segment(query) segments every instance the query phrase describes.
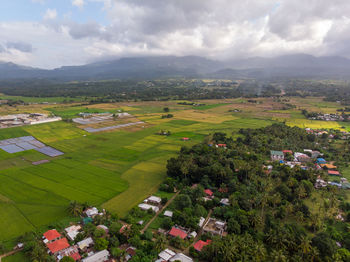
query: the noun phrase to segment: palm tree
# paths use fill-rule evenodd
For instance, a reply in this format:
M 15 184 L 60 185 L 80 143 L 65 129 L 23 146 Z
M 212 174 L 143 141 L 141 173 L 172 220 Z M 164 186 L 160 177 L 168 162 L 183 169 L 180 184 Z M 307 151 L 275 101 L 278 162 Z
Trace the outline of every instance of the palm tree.
M 286 262 L 287 260 L 286 256 L 284 254 L 283 250 L 273 250 L 271 254 L 271 261 L 276 262 Z
M 261 261 L 265 261 L 267 252 L 266 251 L 266 250 L 263 244 L 260 243 L 255 245 L 255 249 L 253 250 L 254 254 L 254 259 L 256 260 L 253 260 L 259 262 Z
M 68 207 L 67 206 L 67 210 L 69 213 L 70 214 L 74 216 L 80 216 L 82 213 L 82 208 L 81 204 L 76 201 L 71 201 Z
M 155 249 L 158 251 L 160 251 L 164 249 L 166 244 L 166 239 L 165 235 L 161 234 L 157 237 L 157 238 L 155 242 Z
M 307 236 L 302 236 L 300 239 L 300 244 L 299 246 L 302 251 L 303 255 L 302 256 L 304 260 L 304 255 L 305 255 L 309 254 L 312 248 L 311 241 Z

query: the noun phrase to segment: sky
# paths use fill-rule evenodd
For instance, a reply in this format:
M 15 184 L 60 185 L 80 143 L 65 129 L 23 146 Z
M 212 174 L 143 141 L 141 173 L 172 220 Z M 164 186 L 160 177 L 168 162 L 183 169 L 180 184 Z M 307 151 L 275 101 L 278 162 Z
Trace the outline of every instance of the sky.
M 350 58 L 350 0 L 195 0 L 0 0 L 0 61 L 42 68 L 56 68 L 61 66 L 78 65 L 123 57 L 140 56 L 174 55 L 178 56 L 195 55 L 221 60 L 235 59 L 258 56 L 268 57 L 298 53 L 303 53 L 319 56 L 329 56 L 336 55 Z

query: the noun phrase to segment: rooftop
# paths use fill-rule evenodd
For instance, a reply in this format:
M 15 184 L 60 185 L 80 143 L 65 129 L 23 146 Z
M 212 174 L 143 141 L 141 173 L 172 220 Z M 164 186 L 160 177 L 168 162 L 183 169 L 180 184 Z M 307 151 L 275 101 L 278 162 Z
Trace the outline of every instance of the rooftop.
M 53 230 L 49 230 L 43 234 L 45 238 L 49 241 L 52 241 L 53 240 L 61 237 L 61 234 L 55 229 L 51 229 Z
M 60 239 L 50 243 L 46 244 L 51 253 L 53 253 L 53 254 L 64 249 L 69 247 L 70 246 L 67 239 L 66 238 L 62 238 Z
M 187 233 L 180 229 L 175 227 L 174 227 L 170 230 L 169 235 L 170 235 L 174 237 L 178 237 L 177 236 L 181 238 L 181 239 L 185 239 L 187 237 Z

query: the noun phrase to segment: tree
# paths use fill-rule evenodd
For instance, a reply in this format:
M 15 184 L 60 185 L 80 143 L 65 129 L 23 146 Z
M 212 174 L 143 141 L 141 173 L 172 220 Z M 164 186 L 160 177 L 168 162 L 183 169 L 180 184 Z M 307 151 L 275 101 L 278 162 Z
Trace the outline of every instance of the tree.
M 169 112 L 171 110 L 167 107 L 166 107 L 164 108 L 163 109 L 164 112 Z
M 72 257 L 68 256 L 63 257 L 60 261 L 63 262 L 75 262 L 75 261 Z
M 163 228 L 168 230 L 173 226 L 173 222 L 172 222 L 171 218 L 167 217 L 165 217 L 162 222 L 162 226 Z
M 80 216 L 82 213 L 83 209 L 81 204 L 80 204 L 76 201 L 71 201 L 68 207 L 67 208 L 68 213 L 71 215 L 76 216 Z
M 94 246 L 97 251 L 100 251 L 108 248 L 109 243 L 108 240 L 107 240 L 103 238 L 99 238 L 95 240 L 95 246 Z
M 174 201 L 175 206 L 176 204 L 177 209 L 182 210 L 187 207 L 190 207 L 192 204 L 192 202 L 189 196 L 184 194 L 179 194 L 181 195 L 178 195 Z
M 111 251 L 111 255 L 115 258 L 120 258 L 122 256 L 123 252 L 121 249 L 117 248 L 112 248 Z
M 95 239 L 96 238 L 99 238 L 105 235 L 105 230 L 101 228 L 97 227 L 94 231 L 93 235 Z
M 158 252 L 164 249 L 166 244 L 166 239 L 165 235 L 161 234 L 156 238 L 155 244 L 155 248 L 157 251 Z

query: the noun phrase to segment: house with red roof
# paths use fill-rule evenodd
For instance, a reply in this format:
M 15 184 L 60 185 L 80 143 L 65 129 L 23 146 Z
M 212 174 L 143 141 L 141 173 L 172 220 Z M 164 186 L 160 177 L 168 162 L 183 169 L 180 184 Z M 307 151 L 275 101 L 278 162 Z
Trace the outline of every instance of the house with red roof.
M 185 239 L 187 237 L 187 233 L 179 228 L 175 227 L 172 227 L 172 228 L 169 233 L 170 236 L 175 237 L 180 237 L 181 239 Z
M 335 170 L 328 170 L 328 175 L 335 176 L 340 176 L 340 172 Z
M 66 238 L 62 238 L 53 242 L 49 243 L 46 244 L 47 248 L 49 249 L 52 254 L 55 254 L 64 249 L 68 248 L 70 246 L 67 239 Z
M 291 150 L 283 150 L 281 151 L 285 154 L 289 153 L 289 154 L 293 155 L 293 151 Z
M 200 240 L 193 245 L 195 246 L 193 246 L 195 250 L 198 250 L 196 251 L 201 252 L 203 248 L 211 243 L 211 240 L 207 239 L 209 240 L 205 241 Z
M 216 147 L 225 148 L 226 148 L 226 144 L 217 144 Z
M 46 231 L 43 235 L 44 237 L 44 243 L 48 243 L 52 242 L 61 238 L 61 234 L 55 229 L 54 229 Z
M 62 250 L 57 253 L 57 259 L 60 260 L 64 257 L 66 256 L 70 256 L 71 257 L 76 261 L 80 260 L 81 258 L 80 254 L 79 253 L 78 247 L 79 246 L 75 245 Z
M 209 189 L 205 189 L 204 192 L 206 195 L 212 197 L 213 196 L 213 192 Z
M 184 137 L 183 136 L 182 141 L 189 141 L 189 138 L 188 137 Z

